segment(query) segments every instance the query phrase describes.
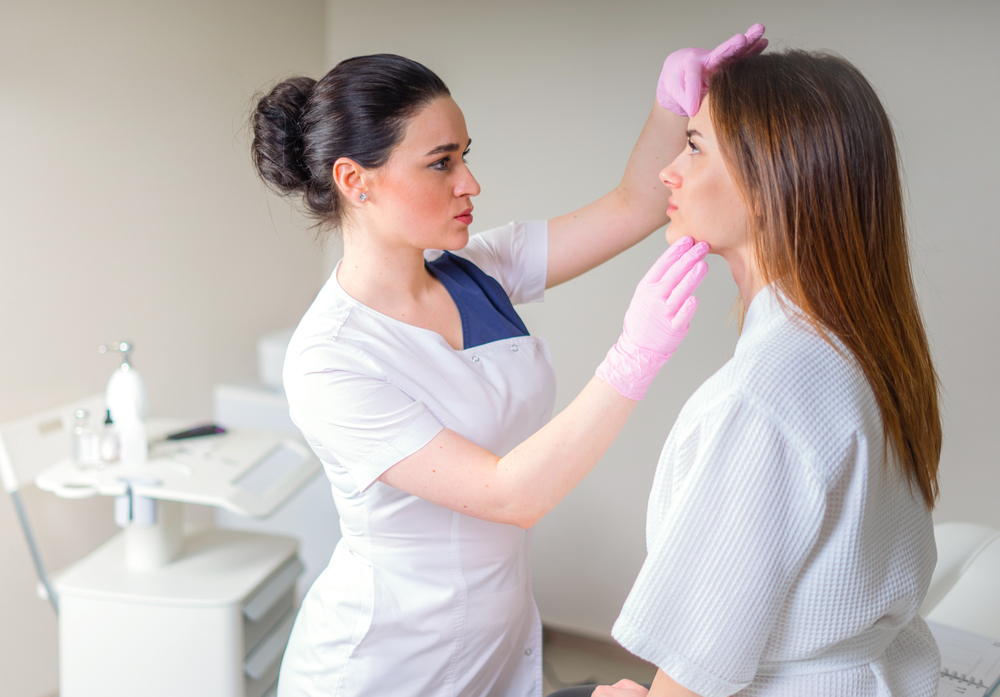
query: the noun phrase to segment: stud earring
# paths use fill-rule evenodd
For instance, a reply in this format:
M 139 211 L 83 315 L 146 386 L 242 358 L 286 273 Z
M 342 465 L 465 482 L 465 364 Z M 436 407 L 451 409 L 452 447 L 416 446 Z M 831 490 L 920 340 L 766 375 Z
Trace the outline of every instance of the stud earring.
M 360 197 L 360 201 L 364 202 L 366 201 L 368 197 L 367 197 L 366 193 L 361 193 L 359 199 Z

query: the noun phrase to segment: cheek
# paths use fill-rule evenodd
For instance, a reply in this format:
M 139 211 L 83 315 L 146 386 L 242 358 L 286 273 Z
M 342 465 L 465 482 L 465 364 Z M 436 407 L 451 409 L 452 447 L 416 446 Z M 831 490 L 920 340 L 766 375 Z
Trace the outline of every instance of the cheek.
M 400 176 L 385 180 L 385 190 L 391 192 L 392 207 L 394 217 L 404 218 L 408 220 L 409 224 L 418 224 L 436 211 L 440 211 L 440 198 L 424 178 L 419 176 L 406 177 Z

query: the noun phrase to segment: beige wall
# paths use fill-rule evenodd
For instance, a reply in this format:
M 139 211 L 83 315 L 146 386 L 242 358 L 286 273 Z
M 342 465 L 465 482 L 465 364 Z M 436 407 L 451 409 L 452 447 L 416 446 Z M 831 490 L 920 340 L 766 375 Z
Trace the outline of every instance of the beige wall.
M 970 519 L 999 526 L 996 415 L 1000 391 L 994 299 L 1000 295 L 1000 237 L 990 205 L 1000 184 L 999 89 L 993 76 L 993 37 L 1000 26 L 1000 10 L 994 2 L 756 2 L 573 1 L 411 2 L 327 0 L 325 34 L 322 2 L 30 2 L 5 0 L 0 23 L 0 153 L 0 421 L 100 390 L 115 361 L 96 353 L 97 344 L 126 337 L 137 342 L 136 364 L 146 377 L 154 413 L 207 417 L 212 383 L 252 376 L 257 335 L 296 322 L 332 261 L 309 244 L 305 225 L 284 202 L 262 192 L 250 169 L 240 128 L 251 93 L 279 75 L 301 72 L 317 76 L 338 60 L 361 53 L 392 51 L 419 59 L 443 75 L 465 112 L 474 142 L 471 163 L 484 191 L 476 202 L 476 230 L 519 218 L 550 217 L 587 203 L 615 184 L 649 107 L 663 55 L 684 45 L 709 46 L 759 20 L 777 45 L 835 49 L 858 64 L 875 83 L 895 120 L 906 159 L 917 280 L 945 393 L 946 438 L 939 520 Z M 685 398 L 730 355 L 737 335 L 726 319 L 736 290 L 724 265 L 713 262 L 692 333 L 602 464 L 536 531 L 534 574 L 539 605 L 547 622 L 605 636 L 642 561 L 645 502 L 659 448 Z M 530 329 L 551 341 L 563 406 L 581 387 L 615 338 L 634 283 L 664 244 L 659 233 L 605 267 L 550 293 L 546 303 L 522 310 Z M 35 697 L 55 689 L 55 623 L 50 609 L 33 595 L 34 575 L 8 499 L 0 495 L 0 683 L 4 696 Z M 29 513 L 40 529 L 43 551 L 53 568 L 77 557 L 113 532 L 107 501 L 66 502 L 29 490 Z
M 895 122 L 908 176 L 915 275 L 944 391 L 945 442 L 939 520 L 968 519 L 1000 526 L 998 454 L 1000 447 L 1000 370 L 996 358 L 1000 336 L 994 303 L 1000 295 L 1000 231 L 993 205 L 1000 182 L 1000 131 L 995 126 L 1000 107 L 994 39 L 1000 27 L 1000 5 L 994 2 L 907 0 L 825 2 L 790 0 L 672 2 L 659 0 L 625 2 L 512 0 L 473 3 L 445 0 L 411 3 L 371 0 L 362 7 L 340 0 L 328 0 L 328 64 L 361 53 L 391 51 L 420 60 L 442 75 L 465 113 L 473 143 L 470 163 L 484 190 L 476 201 L 476 231 L 519 218 L 548 218 L 585 204 L 614 186 L 652 101 L 659 68 L 668 51 L 690 45 L 710 47 L 756 21 L 765 23 L 774 46 L 833 49 L 856 63 L 875 84 Z M 715 263 L 699 294 L 701 304 L 690 335 L 608 455 L 582 485 L 536 527 L 533 568 L 537 601 L 546 622 L 606 636 L 644 556 L 645 503 L 660 447 L 685 398 L 731 355 L 737 330 L 726 322 L 736 291 L 725 264 Z M 634 284 L 664 244 L 660 233 L 588 276 L 551 291 L 545 304 L 522 309 L 528 328 L 550 340 L 559 383 L 558 408 L 566 404 L 584 384 L 616 336 Z
M 135 364 L 146 379 L 153 414 L 209 418 L 212 383 L 254 375 L 256 336 L 295 323 L 319 286 L 321 264 L 304 226 L 283 201 L 263 193 L 251 169 L 242 127 L 252 93 L 275 78 L 293 72 L 320 73 L 323 65 L 323 3 L 319 0 L 130 2 L 126 0 L 33 2 L 4 0 L 0 14 L 0 337 L 0 422 L 101 390 L 117 361 L 96 351 L 99 344 L 126 338 L 136 343 Z M 56 631 L 52 609 L 34 596 L 35 575 L 8 496 L 0 495 L 0 691 L 6 697 L 36 697 L 56 689 Z M 56 568 L 82 555 L 113 533 L 109 500 L 69 502 L 29 489 L 25 496 L 49 566 Z

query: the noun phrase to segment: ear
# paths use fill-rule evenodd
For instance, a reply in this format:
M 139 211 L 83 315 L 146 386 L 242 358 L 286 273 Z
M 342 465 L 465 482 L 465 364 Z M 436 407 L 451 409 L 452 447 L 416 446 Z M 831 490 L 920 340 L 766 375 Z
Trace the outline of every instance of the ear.
M 367 192 L 366 180 L 370 177 L 368 170 L 349 158 L 341 157 L 335 161 L 332 172 L 333 182 L 348 204 L 359 204 L 361 194 Z

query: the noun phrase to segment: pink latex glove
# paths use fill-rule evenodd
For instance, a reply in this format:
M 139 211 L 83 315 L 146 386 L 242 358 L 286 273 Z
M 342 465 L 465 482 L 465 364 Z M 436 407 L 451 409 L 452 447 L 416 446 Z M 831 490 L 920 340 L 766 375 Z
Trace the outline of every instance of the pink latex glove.
M 695 244 L 690 237 L 683 237 L 672 245 L 653 265 L 638 285 L 624 319 L 622 335 L 596 371 L 596 375 L 613 386 L 620 393 L 629 399 L 640 400 L 662 366 L 666 363 L 685 336 L 697 306 L 697 300 L 692 294 L 709 268 L 703 260 L 709 249 L 708 243 Z
M 758 23 L 750 27 L 745 34 L 737 34 L 711 51 L 697 48 L 682 48 L 670 54 L 665 61 L 656 90 L 657 100 L 660 105 L 679 115 L 690 117 L 697 113 L 702 98 L 707 89 L 707 75 L 720 64 L 731 59 L 748 57 L 760 53 L 768 44 L 768 40 L 763 38 L 764 26 Z

